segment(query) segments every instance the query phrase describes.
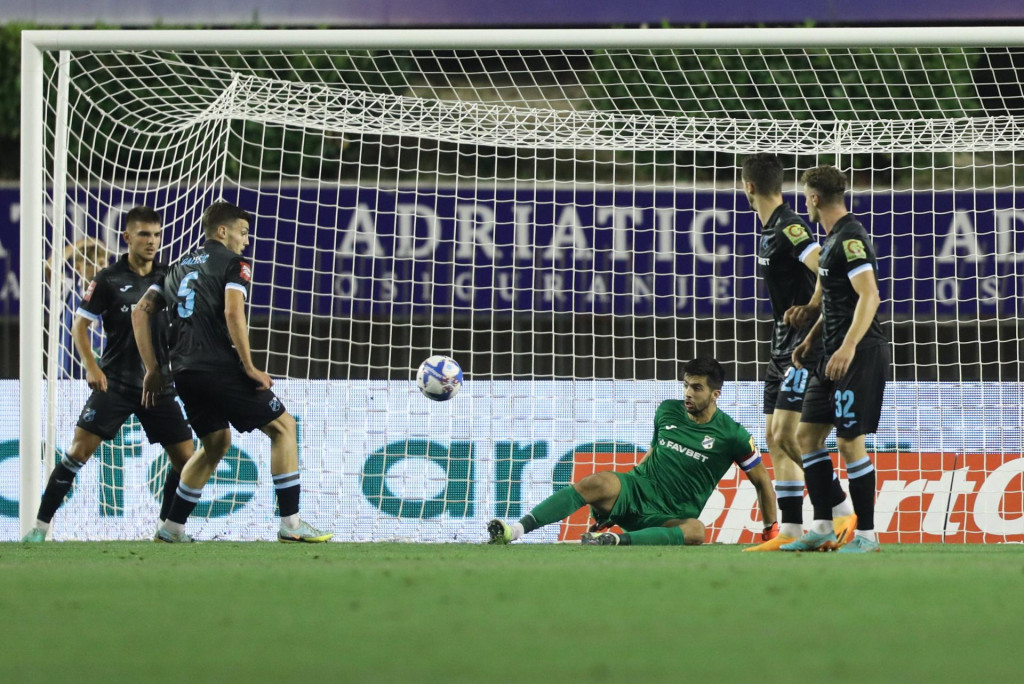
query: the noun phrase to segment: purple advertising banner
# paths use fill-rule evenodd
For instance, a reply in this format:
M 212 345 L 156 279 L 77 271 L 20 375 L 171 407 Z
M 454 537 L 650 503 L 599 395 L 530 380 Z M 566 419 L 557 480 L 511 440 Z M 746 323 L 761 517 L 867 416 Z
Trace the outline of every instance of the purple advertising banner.
M 6 21 L 27 21 L 58 26 L 85 25 L 100 22 L 115 26 L 184 25 L 209 24 L 226 25 L 258 23 L 263 26 L 322 26 L 345 27 L 376 26 L 590 26 L 685 25 L 829 24 L 946 23 L 1013 21 L 1024 18 L 1024 5 L 1018 0 L 906 0 L 896 3 L 886 0 L 862 0 L 858 2 L 839 2 L 832 0 L 791 0 L 769 4 L 760 0 L 732 0 L 728 2 L 680 2 L 676 0 L 650 0 L 640 3 L 605 0 L 572 1 L 524 0 L 513 3 L 498 3 L 475 0 L 230 0 L 180 0 L 170 3 L 154 0 L 113 1 L 109 0 L 0 0 L 0 16 Z
M 437 312 L 554 313 L 721 317 L 767 316 L 767 299 L 756 276 L 757 222 L 744 197 L 733 192 L 668 188 L 638 190 L 478 188 L 474 190 L 426 188 L 313 187 L 246 189 L 227 197 L 254 213 L 252 313 L 366 317 L 424 315 Z M 883 315 L 915 319 L 1019 316 L 1024 292 L 1024 192 L 859 193 L 852 207 L 871 233 L 878 256 Z M 177 255 L 197 239 L 195 195 L 164 190 L 150 195 L 104 191 L 77 198 L 67 212 L 78 236 L 93 236 L 117 251 L 120 212 L 136 203 L 150 203 L 166 217 L 165 241 Z M 18 312 L 19 205 L 17 189 L 0 189 L 0 315 Z

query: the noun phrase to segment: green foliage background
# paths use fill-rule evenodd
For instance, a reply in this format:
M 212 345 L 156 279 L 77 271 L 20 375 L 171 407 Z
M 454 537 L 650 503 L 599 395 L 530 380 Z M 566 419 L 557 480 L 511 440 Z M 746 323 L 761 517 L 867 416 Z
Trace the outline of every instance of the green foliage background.
M 0 179 L 18 179 L 20 108 L 20 35 L 22 30 L 27 27 L 21 24 L 0 25 Z
M 811 55 L 803 69 L 793 72 L 782 57 L 741 50 L 713 55 L 687 55 L 665 50 L 638 56 L 609 51 L 573 63 L 572 55 L 565 58 L 570 69 L 586 63 L 586 72 L 573 74 L 596 109 L 617 112 L 622 102 L 653 113 L 678 114 L 732 118 L 748 118 L 754 115 L 792 119 L 837 118 L 898 118 L 908 109 L 944 116 L 960 117 L 985 113 L 973 83 L 978 52 L 954 58 L 956 69 L 948 69 L 947 57 L 936 51 L 921 55 L 874 54 L 853 50 L 844 55 Z M 258 144 L 244 145 L 227 169 L 229 178 L 255 179 L 258 168 L 271 169 L 271 176 L 351 182 L 368 173 L 383 182 L 426 182 L 451 176 L 474 177 L 482 181 L 583 179 L 601 182 L 710 182 L 733 175 L 733 158 L 723 159 L 721 153 L 675 152 L 570 153 L 566 151 L 495 148 L 426 141 L 404 146 L 394 136 L 352 135 L 310 136 L 293 129 L 234 122 L 237 134 Z M 391 92 L 409 85 L 406 80 L 426 54 L 381 52 L 349 55 L 263 56 L 234 55 L 224 58 L 223 67 L 256 66 L 283 79 L 298 80 L 301 71 L 315 69 L 324 83 Z M 0 25 L 0 180 L 18 178 L 20 33 L 30 25 Z M 849 160 L 850 167 L 886 176 L 882 183 L 896 185 L 912 184 L 915 169 L 952 168 L 952 155 L 906 153 L 897 155 L 861 155 Z M 689 81 L 670 78 L 682 68 L 692 75 Z M 547 59 L 527 54 L 521 58 L 524 65 Z M 759 68 L 737 69 L 740 60 L 751 60 Z M 753 102 L 764 103 L 760 111 L 750 109 Z M 145 165 L 144 154 L 131 162 Z M 88 150 L 79 157 L 88 163 Z

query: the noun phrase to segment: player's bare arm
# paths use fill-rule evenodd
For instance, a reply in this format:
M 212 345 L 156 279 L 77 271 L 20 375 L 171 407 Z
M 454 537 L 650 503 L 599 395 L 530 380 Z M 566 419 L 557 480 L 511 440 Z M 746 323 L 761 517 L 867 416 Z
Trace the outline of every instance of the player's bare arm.
M 245 303 L 245 297 L 243 292 L 230 288 L 225 291 L 225 317 L 229 335 L 242 363 L 246 375 L 256 382 L 259 390 L 268 389 L 273 385 L 273 381 L 268 374 L 256 368 L 252 360 L 246 319 L 244 307 Z
M 795 368 L 802 369 L 803 365 L 802 361 L 810 351 L 816 341 L 822 333 L 823 329 L 823 318 L 820 316 L 801 344 L 794 349 L 792 356 L 792 361 Z
M 842 344 L 832 355 L 826 367 L 826 376 L 833 381 L 841 379 L 846 373 L 855 356 L 857 346 L 871 325 L 880 304 L 880 298 L 873 270 L 868 270 L 855 275 L 850 281 L 858 297 L 851 324 Z
M 146 407 L 155 406 L 157 397 L 163 389 L 164 383 L 152 339 L 151 317 L 165 306 L 160 292 L 154 289 L 148 289 L 133 310 L 131 319 L 133 331 L 139 353 L 146 370 L 143 382 L 142 404 Z
M 823 295 L 820 279 L 816 281 L 815 289 L 809 302 L 803 305 L 795 305 L 789 308 L 783 315 L 783 320 L 785 324 L 798 328 L 804 327 L 820 315 Z M 813 269 L 816 273 L 820 249 L 816 250 L 803 261 L 810 268 L 813 260 Z
M 96 391 L 107 391 L 107 379 L 105 374 L 98 364 L 92 350 L 89 337 L 89 331 L 92 321 L 80 315 L 75 317 L 72 327 L 72 338 L 76 350 L 86 371 L 86 379 L 90 389 Z
M 746 476 L 755 488 L 763 522 L 765 528 L 771 527 L 776 523 L 777 507 L 776 495 L 769 475 L 763 463 L 759 463 L 746 472 Z

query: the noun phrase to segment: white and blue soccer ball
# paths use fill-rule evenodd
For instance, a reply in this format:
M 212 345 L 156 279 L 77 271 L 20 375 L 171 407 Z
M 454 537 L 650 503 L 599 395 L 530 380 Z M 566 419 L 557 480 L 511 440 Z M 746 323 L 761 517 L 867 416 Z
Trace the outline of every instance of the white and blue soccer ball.
M 446 401 L 454 397 L 462 387 L 463 381 L 463 372 L 459 364 L 450 357 L 442 355 L 434 355 L 425 360 L 419 367 L 416 377 L 417 386 L 423 395 L 434 401 Z

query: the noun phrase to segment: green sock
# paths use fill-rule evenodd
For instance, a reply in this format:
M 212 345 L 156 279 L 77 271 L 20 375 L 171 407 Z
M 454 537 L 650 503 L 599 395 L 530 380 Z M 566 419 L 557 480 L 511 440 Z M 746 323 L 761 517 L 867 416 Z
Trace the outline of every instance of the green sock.
M 585 500 L 573 487 L 569 486 L 556 492 L 536 506 L 524 517 L 520 521 L 526 533 L 565 518 L 586 504 Z
M 651 527 L 628 533 L 628 540 L 629 545 L 685 545 L 685 540 L 684 535 L 680 527 Z M 622 537 L 627 535 L 620 535 Z

